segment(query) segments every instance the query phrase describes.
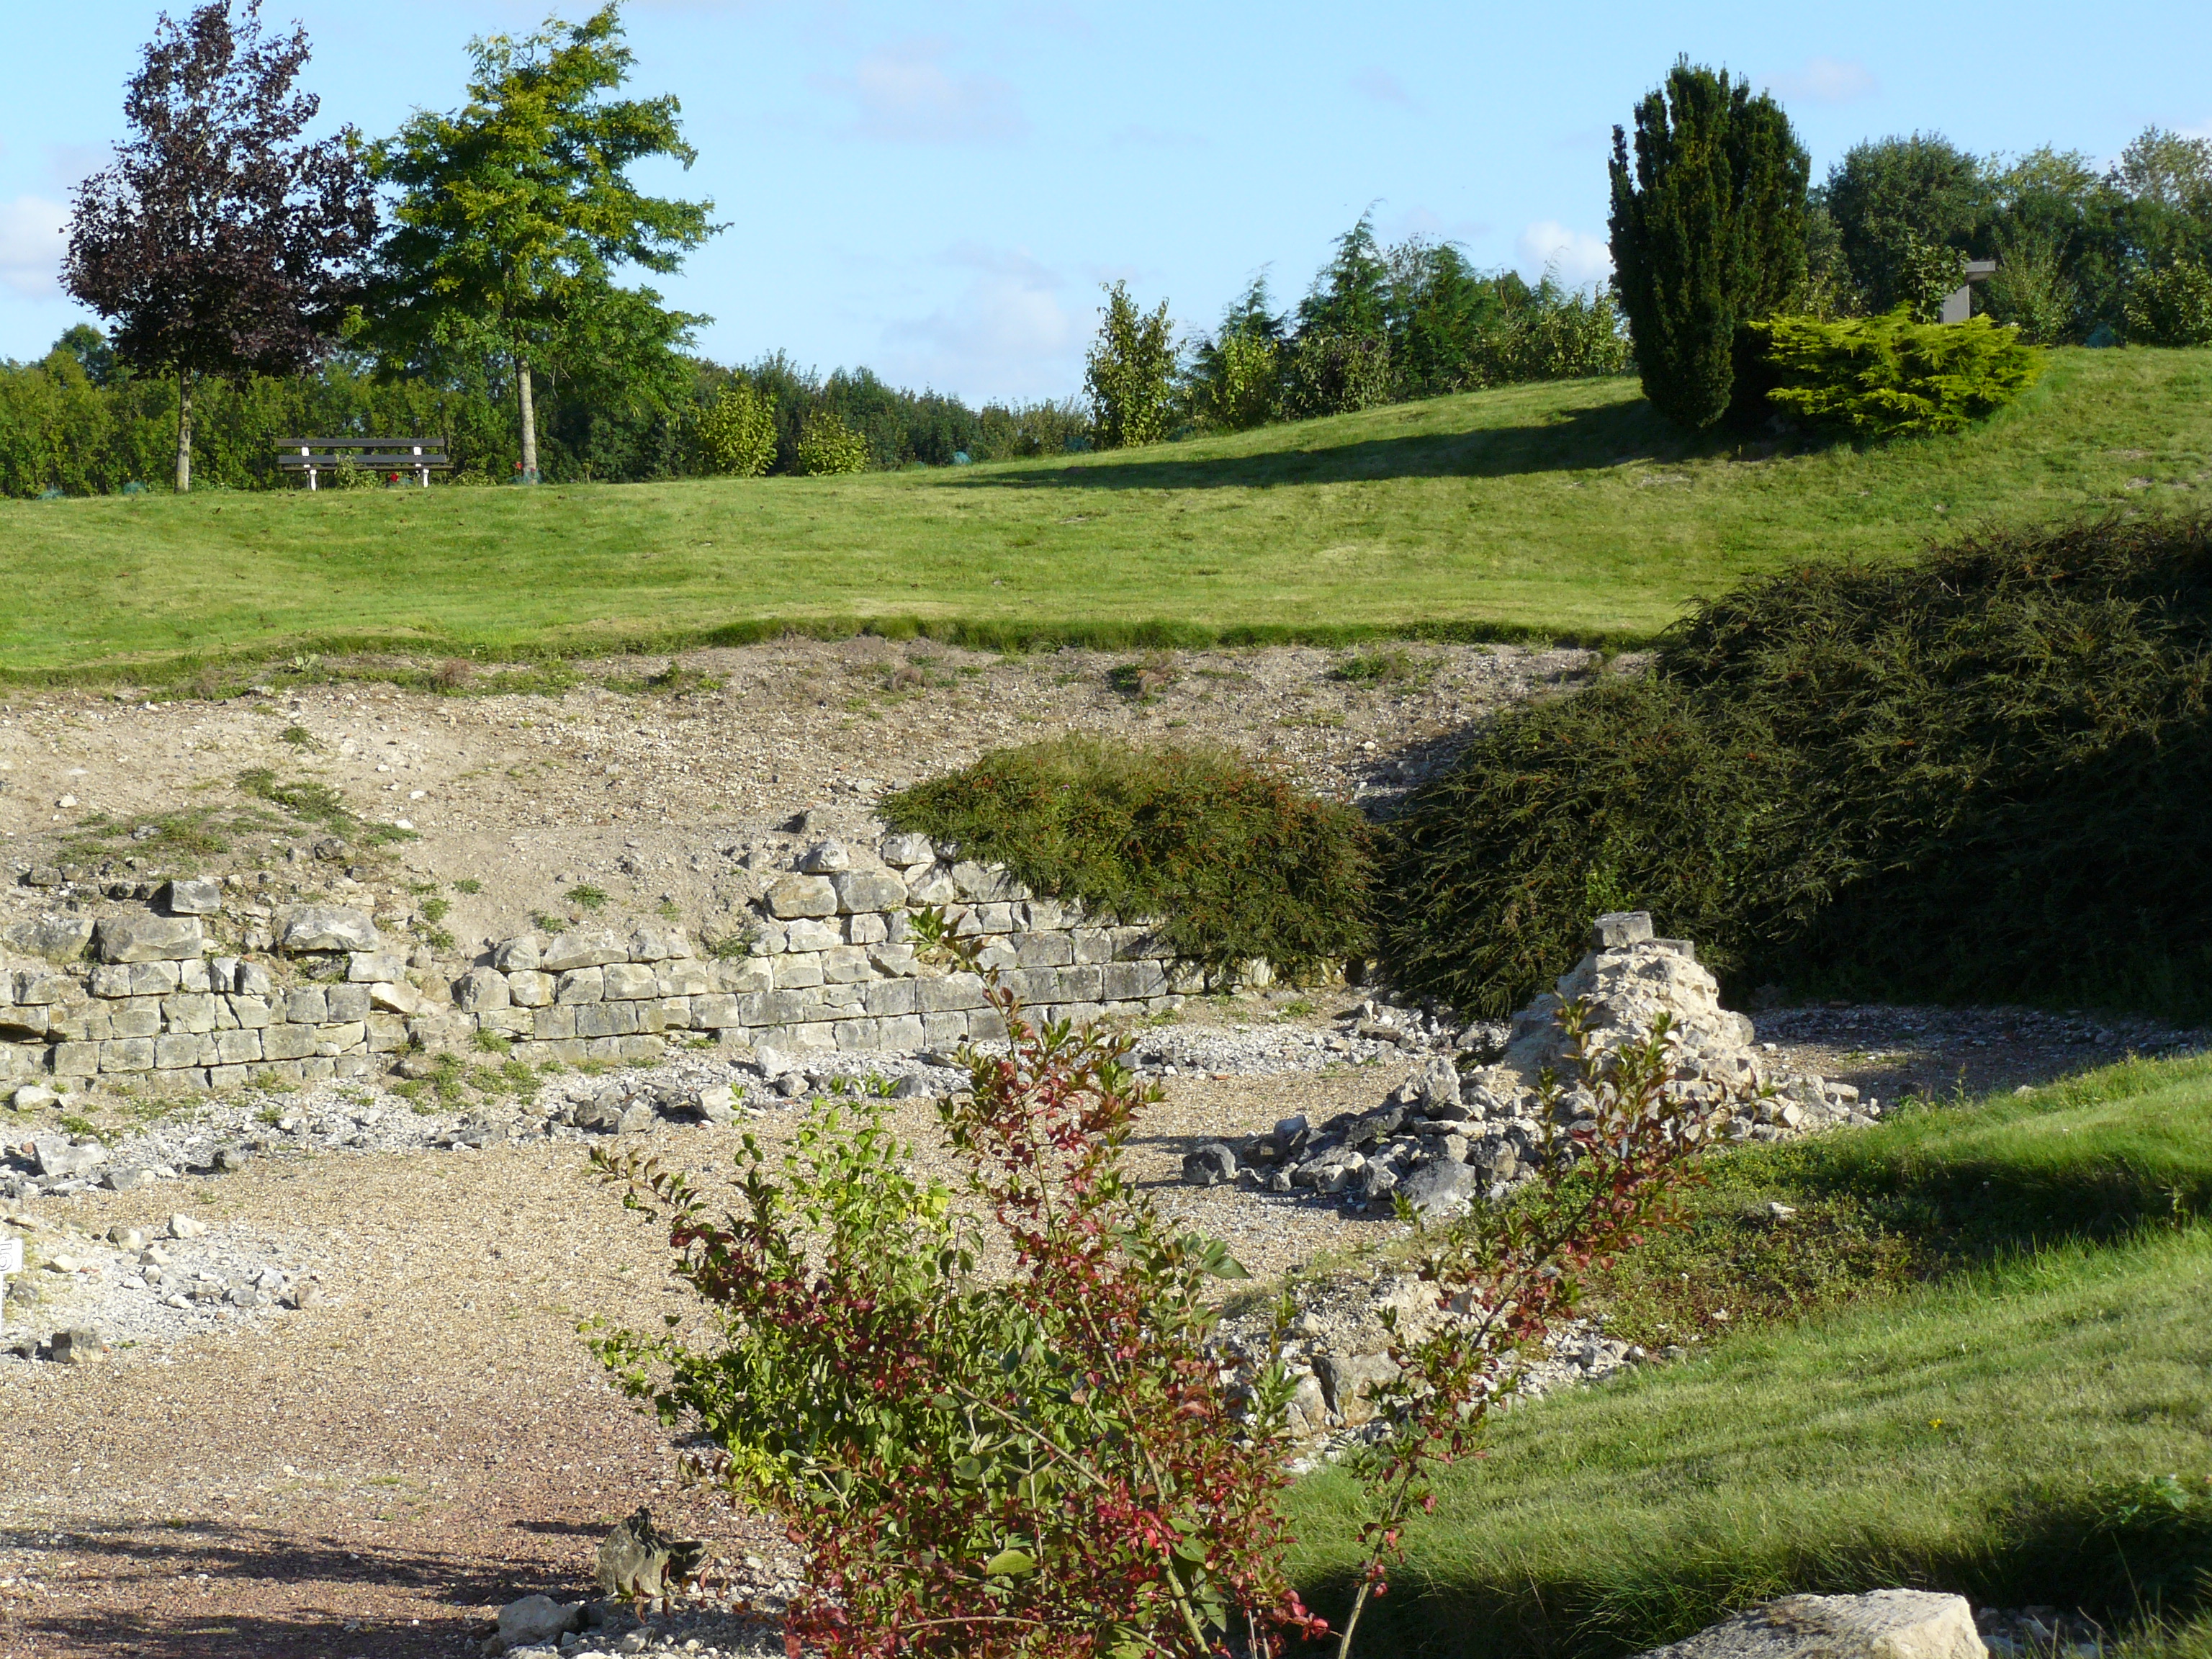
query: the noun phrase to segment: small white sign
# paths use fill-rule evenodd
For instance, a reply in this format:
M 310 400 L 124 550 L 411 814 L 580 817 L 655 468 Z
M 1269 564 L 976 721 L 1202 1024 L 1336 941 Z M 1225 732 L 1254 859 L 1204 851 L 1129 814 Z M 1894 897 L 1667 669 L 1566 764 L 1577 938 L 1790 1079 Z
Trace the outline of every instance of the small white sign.
M 0 1277 L 21 1273 L 23 1266 L 23 1245 L 20 1237 L 0 1238 Z

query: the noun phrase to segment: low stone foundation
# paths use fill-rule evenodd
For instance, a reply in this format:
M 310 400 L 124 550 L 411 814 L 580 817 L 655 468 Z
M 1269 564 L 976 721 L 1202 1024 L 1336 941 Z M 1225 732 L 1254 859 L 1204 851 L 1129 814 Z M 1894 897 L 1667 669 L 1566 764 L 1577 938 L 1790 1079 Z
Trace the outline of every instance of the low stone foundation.
M 487 1031 L 505 1036 L 523 1061 L 658 1063 L 672 1035 L 845 1053 L 942 1048 L 1005 1036 L 980 975 L 921 959 L 910 931 L 918 908 L 939 907 L 1038 1018 L 1080 1021 L 1169 1006 L 1188 989 L 1153 927 L 1109 924 L 1029 891 L 1000 867 L 962 860 L 921 836 L 890 836 L 872 850 L 819 842 L 784 869 L 769 870 L 737 947 L 702 957 L 680 929 L 657 925 L 518 935 L 494 944 L 456 980 L 412 969 L 362 911 L 328 904 L 301 904 L 232 930 L 216 882 L 173 880 L 148 905 L 87 917 L 53 915 L 9 928 L 0 985 L 0 1080 L 17 1085 L 141 1077 L 201 1089 L 356 1076 L 384 1069 L 405 1050 L 453 1048 Z

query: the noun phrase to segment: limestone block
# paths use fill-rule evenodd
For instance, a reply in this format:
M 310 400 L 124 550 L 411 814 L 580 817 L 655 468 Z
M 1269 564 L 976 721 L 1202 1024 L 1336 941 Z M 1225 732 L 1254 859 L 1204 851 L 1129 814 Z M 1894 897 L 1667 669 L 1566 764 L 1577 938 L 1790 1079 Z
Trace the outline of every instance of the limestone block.
M 979 1007 L 968 1013 L 970 1041 L 980 1042 L 1005 1041 L 1007 1034 L 1003 1018 L 994 1008 Z
M 882 1048 L 880 1023 L 873 1018 L 864 1017 L 836 1021 L 833 1027 L 833 1040 L 838 1050 L 847 1052 L 873 1052 Z
M 252 1029 L 236 1029 L 216 1033 L 216 1042 L 219 1063 L 228 1065 L 235 1065 L 260 1060 L 261 1055 L 260 1030 Z
M 161 1030 L 161 1007 L 159 999 L 135 998 L 111 1007 L 109 1028 L 110 1037 L 116 1039 L 150 1038 Z
M 510 1005 L 527 1008 L 541 1008 L 550 1005 L 555 998 L 557 982 L 551 975 L 535 970 L 518 970 L 506 975 Z
M 790 923 L 787 930 L 787 953 L 810 953 L 825 951 L 843 942 L 842 927 L 836 923 L 810 919 L 801 919 Z
M 866 945 L 882 943 L 887 940 L 890 930 L 886 916 L 881 913 L 862 912 L 848 915 L 844 919 L 843 935 L 846 944 L 855 945 Z
M 1098 928 L 1079 928 L 1073 931 L 1069 936 L 1075 962 L 1081 963 L 1103 963 L 1115 960 L 1112 935 L 1108 930 Z
M 1016 969 L 1002 974 L 1002 983 L 1026 1004 L 1041 1005 L 1055 1000 L 1057 994 L 1056 973 L 1051 969 Z
M 902 1016 L 917 1014 L 921 1007 L 919 982 L 911 979 L 872 981 L 864 987 L 863 1006 L 868 1013 L 878 1016 Z
M 959 860 L 953 865 L 950 874 L 959 897 L 977 902 L 990 902 L 1026 899 L 1029 894 L 1004 866 L 982 865 L 972 860 Z
M 300 1060 L 289 1060 L 253 1066 L 249 1068 L 249 1076 L 257 1084 L 301 1084 L 307 1080 L 305 1067 Z
M 541 966 L 542 941 L 536 935 L 526 934 L 505 940 L 496 946 L 493 953 L 492 966 L 504 973 L 538 970 Z
M 1071 964 L 1074 961 L 1073 939 L 1066 933 L 1054 932 L 1016 933 L 1012 940 L 1018 965 L 1024 968 L 1055 967 Z
M 70 975 L 43 969 L 30 968 L 17 970 L 13 978 L 13 1003 L 18 1006 L 29 1007 L 50 1006 L 64 1001 L 76 988 L 76 982 Z
M 271 1025 L 262 1032 L 263 1059 L 272 1061 L 299 1060 L 314 1054 L 320 1027 L 315 1025 L 286 1023 Z
M 1017 920 L 1018 928 L 1037 932 L 1060 930 L 1066 925 L 1063 908 L 1058 901 L 1048 898 L 1032 898 L 1020 906 Z
M 839 915 L 886 911 L 899 908 L 908 901 L 908 889 L 902 878 L 888 870 L 849 870 L 830 877 Z
M 980 931 L 987 934 L 1007 934 L 1014 932 L 1017 926 L 1016 913 L 1017 906 L 1011 902 L 984 902 L 977 905 L 975 914 Z
M 1103 995 L 1103 969 L 1097 965 L 1073 965 L 1054 969 L 1054 1000 L 1073 1002 L 1096 1003 Z
M 64 1042 L 53 1045 L 49 1063 L 53 1073 L 57 1077 L 82 1077 L 94 1075 L 99 1069 L 99 1043 L 91 1042 Z
M 348 984 L 329 988 L 325 994 L 327 1017 L 330 1023 L 347 1023 L 364 1021 L 371 1010 L 367 987 Z
M 154 1044 L 149 1037 L 111 1039 L 100 1043 L 100 1069 L 103 1073 L 141 1072 L 153 1069 L 155 1061 Z
M 94 923 L 88 918 L 64 915 L 46 915 L 11 924 L 0 932 L 0 941 L 15 951 L 58 963 L 75 962 L 83 956 L 93 938 Z
M 695 959 L 665 961 L 659 964 L 654 974 L 655 994 L 663 998 L 683 998 L 718 989 L 712 965 Z
M 642 925 L 633 930 L 627 939 L 628 958 L 631 963 L 657 963 L 679 954 L 672 946 L 671 931 L 648 925 Z
M 1018 967 L 1018 955 L 1009 937 L 1001 936 L 992 939 L 979 950 L 975 958 L 975 967 L 981 971 L 1004 971 Z
M 607 931 L 586 931 L 561 935 L 552 939 L 541 951 L 540 970 L 558 975 L 629 960 L 629 940 Z
M 633 1000 L 659 996 L 658 977 L 652 966 L 641 963 L 608 964 L 604 970 L 605 996 L 611 1000 Z
M 580 1038 L 591 1039 L 636 1034 L 638 1028 L 636 1005 L 632 1002 L 599 1002 L 579 1006 L 576 1011 L 575 1033 Z
M 298 1063 L 304 1081 L 312 1082 L 329 1080 L 337 1075 L 333 1058 L 319 1056 L 305 1059 Z
M 891 1051 L 909 1051 L 927 1046 L 922 1018 L 918 1015 L 909 1014 L 883 1018 L 879 1023 L 879 1044 L 882 1048 Z
M 916 949 L 913 945 L 894 943 L 868 946 L 869 959 L 879 974 L 890 976 L 907 977 L 914 975 L 918 969 Z
M 774 988 L 773 970 L 770 959 L 757 956 L 738 960 L 719 963 L 714 969 L 715 988 L 735 994 L 750 994 Z
M 1962 1596 L 1892 1588 L 1855 1595 L 1796 1595 L 1755 1607 L 1668 1646 L 1651 1650 L 1643 1659 L 1987 1659 L 1970 1605 Z
M 223 999 L 222 1006 L 240 1029 L 258 1030 L 270 1024 L 272 1016 L 269 1003 L 261 997 L 241 994 L 234 994 Z
M 404 977 L 407 964 L 404 956 L 396 952 L 356 952 L 349 956 L 347 978 L 349 982 L 368 984 L 395 981 Z
M 598 965 L 569 969 L 560 974 L 556 986 L 555 1001 L 560 1005 L 571 1006 L 603 1001 L 605 994 L 604 969 Z
M 744 1024 L 739 996 L 726 993 L 709 993 L 690 998 L 690 1022 L 695 1030 L 721 1030 Z
M 1398 1376 L 1401 1368 L 1385 1354 L 1347 1355 L 1323 1352 L 1314 1358 L 1315 1371 L 1322 1384 L 1330 1410 L 1340 1415 L 1348 1425 L 1370 1421 L 1376 1414 L 1371 1392 Z
M 94 1006 L 72 1016 L 70 1011 L 58 1005 L 24 1011 L 25 1016 L 43 1016 L 44 1035 L 55 1039 L 99 1042 L 114 1036 L 110 1005 Z M 21 1030 L 29 1026 L 30 1021 L 27 1018 Z
M 1164 994 L 1167 981 L 1164 969 L 1154 961 L 1107 963 L 1102 969 L 1102 996 L 1110 1001 L 1140 1000 Z
M 204 957 L 179 963 L 179 989 L 185 993 L 204 994 L 212 990 L 211 978 L 207 960 Z
M 283 999 L 285 1018 L 292 1022 L 316 1024 L 325 1023 L 330 1018 L 328 993 L 324 988 L 307 987 L 290 990 Z
M 199 1066 L 211 1063 L 218 1057 L 217 1047 L 212 1036 L 189 1033 L 173 1033 L 155 1038 L 155 1067 L 162 1071 Z
M 103 999 L 121 999 L 131 994 L 131 986 L 132 964 L 100 964 L 93 968 L 88 981 L 88 988 L 92 996 Z M 9 996 L 10 1001 L 21 1001 L 14 994 L 14 981 L 11 977 Z
M 511 1007 L 483 1010 L 476 1016 L 480 1029 L 503 1033 L 512 1036 L 527 1036 L 534 1034 L 534 1010 Z
M 283 953 L 375 951 L 382 945 L 381 937 L 368 917 L 357 910 L 338 906 L 304 905 L 285 913 L 281 919 L 277 944 Z
M 928 1013 L 921 1017 L 925 1047 L 950 1050 L 968 1040 L 969 1019 L 965 1013 Z
M 926 870 L 908 872 L 908 904 L 915 907 L 930 906 L 942 907 L 956 902 L 961 895 L 949 867 L 939 864 Z
M 416 1016 L 426 1012 L 428 1005 L 412 985 L 403 981 L 373 983 L 368 987 L 371 1008 L 404 1016 Z
M 315 1050 L 317 1055 L 328 1056 L 342 1055 L 362 1049 L 366 1045 L 367 1028 L 365 1022 L 328 1023 L 317 1028 Z
M 788 948 L 787 931 L 784 923 L 763 917 L 756 919 L 751 924 L 750 947 L 755 956 L 770 956 L 781 953 Z
M 203 878 L 175 878 L 165 884 L 157 895 L 158 898 L 173 915 L 213 915 L 221 912 L 221 889 L 217 881 Z
M 128 964 L 131 995 L 136 996 L 162 996 L 179 989 L 181 979 L 181 964 L 173 961 L 158 961 Z
M 406 1046 L 409 1040 L 405 1020 L 395 1015 L 372 1012 L 366 1021 L 367 1045 L 371 1053 L 396 1053 Z
M 846 985 L 855 984 L 873 978 L 873 971 L 865 947 L 842 944 L 826 950 L 821 955 L 822 974 L 824 983 Z
M 666 1046 L 662 1038 L 649 1034 L 619 1037 L 616 1041 L 617 1057 L 626 1064 L 642 1066 L 659 1065 L 665 1060 Z
M 879 855 L 886 865 L 902 871 L 932 864 L 936 857 L 933 847 L 928 836 L 910 833 L 894 833 L 884 836 L 878 844 Z
M 194 958 L 201 955 L 205 935 L 198 916 L 167 917 L 146 914 L 103 917 L 95 926 L 95 940 L 100 957 L 103 962 L 131 963 Z
M 935 979 L 917 981 L 923 1012 L 947 1012 L 982 1007 L 985 990 L 980 975 L 968 973 L 954 973 Z
M 564 1005 L 537 1008 L 533 1013 L 533 1036 L 540 1041 L 562 1041 L 574 1038 L 575 1035 L 575 1008 Z
M 779 919 L 817 918 L 837 915 L 837 896 L 831 881 L 825 876 L 793 873 L 779 877 L 769 885 L 764 899 L 770 915 Z
M 503 1009 L 511 1006 L 511 992 L 507 975 L 494 969 L 480 966 L 468 970 L 454 984 L 453 997 L 456 1006 L 465 1012 L 480 1013 L 486 1011 Z
M 687 1030 L 692 1029 L 690 1000 L 686 997 L 672 997 L 639 1004 L 641 1020 L 647 1009 L 653 1010 L 652 1022 L 644 1028 L 653 1030 Z

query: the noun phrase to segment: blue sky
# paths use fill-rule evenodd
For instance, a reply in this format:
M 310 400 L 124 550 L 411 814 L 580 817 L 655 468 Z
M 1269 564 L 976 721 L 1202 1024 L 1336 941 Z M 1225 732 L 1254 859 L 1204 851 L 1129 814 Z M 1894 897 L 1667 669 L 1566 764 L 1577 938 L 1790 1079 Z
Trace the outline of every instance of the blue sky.
M 1124 276 L 1147 303 L 1165 296 L 1180 325 L 1205 325 L 1261 267 L 1285 298 L 1301 291 L 1336 236 L 1370 204 L 1387 237 L 1419 231 L 1462 242 L 1480 264 L 1601 276 L 1608 131 L 1680 53 L 1748 75 L 1782 96 L 1820 171 L 1862 137 L 1936 129 L 1973 151 L 2020 151 L 2047 142 L 2106 159 L 2151 123 L 2212 134 L 2212 5 L 2112 0 L 2093 9 L 2027 0 L 1584 6 L 1294 3 L 786 3 L 780 0 L 628 0 L 638 91 L 678 94 L 698 166 L 641 174 L 653 187 L 713 198 L 728 228 L 662 288 L 673 303 L 714 317 L 699 343 L 715 359 L 743 362 L 778 346 L 820 368 L 867 363 L 895 380 L 980 398 L 1061 396 L 1077 390 L 1102 282 Z M 8 1 L 4 38 L 15 66 L 0 114 L 0 356 L 34 357 L 81 314 L 53 283 L 70 188 L 121 135 L 120 90 L 161 7 L 142 0 Z M 471 34 L 528 29 L 544 15 L 544 0 L 269 0 L 270 19 L 305 22 L 317 54 L 307 74 L 328 119 L 386 134 L 413 109 L 459 104 Z

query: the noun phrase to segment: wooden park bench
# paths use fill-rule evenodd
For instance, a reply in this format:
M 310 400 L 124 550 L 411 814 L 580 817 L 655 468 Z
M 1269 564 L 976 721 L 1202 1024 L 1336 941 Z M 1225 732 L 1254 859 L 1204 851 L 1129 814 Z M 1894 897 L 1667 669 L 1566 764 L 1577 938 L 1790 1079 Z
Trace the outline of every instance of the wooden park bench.
M 309 490 L 317 489 L 319 474 L 346 467 L 371 471 L 414 474 L 423 488 L 428 488 L 431 471 L 450 469 L 445 440 L 428 438 L 374 439 L 283 438 L 276 441 L 276 464 L 281 474 L 304 472 Z

